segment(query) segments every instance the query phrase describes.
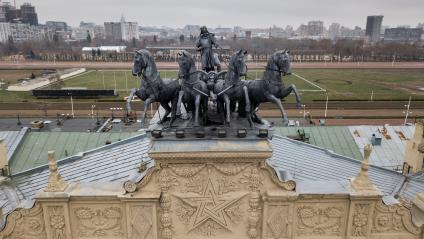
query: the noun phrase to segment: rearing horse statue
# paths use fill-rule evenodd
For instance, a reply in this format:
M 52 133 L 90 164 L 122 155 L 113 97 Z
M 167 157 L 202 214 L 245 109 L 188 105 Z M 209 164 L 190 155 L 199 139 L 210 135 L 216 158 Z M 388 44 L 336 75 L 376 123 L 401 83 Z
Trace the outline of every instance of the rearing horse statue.
M 155 64 L 153 57 L 150 52 L 144 49 L 141 49 L 135 53 L 132 75 L 140 77 L 140 90 L 132 89 L 131 93 L 127 101 L 127 110 L 131 112 L 131 101 L 134 95 L 144 101 L 144 108 L 141 119 L 141 126 L 144 127 L 145 120 L 148 107 L 151 103 L 158 102 L 165 110 L 165 114 L 161 117 L 160 123 L 163 123 L 171 112 L 176 108 L 177 99 L 177 95 L 179 88 L 178 81 L 167 79 L 162 80 Z M 175 112 L 173 112 L 172 117 L 175 117 Z M 171 103 L 172 107 L 168 104 Z
M 252 80 L 247 82 L 247 85 L 252 106 L 252 112 L 262 103 L 267 102 L 271 102 L 277 105 L 281 112 L 283 119 L 283 123 L 287 125 L 288 121 L 287 114 L 282 105 L 281 100 L 288 96 L 292 92 L 294 92 L 296 99 L 297 107 L 301 107 L 301 97 L 295 85 L 291 84 L 286 88 L 281 78 L 283 76 L 291 74 L 291 65 L 289 51 L 285 50 L 281 50 L 274 53 L 268 60 L 265 72 L 264 73 L 262 79 L 258 80 Z M 252 115 L 254 122 L 261 123 L 260 119 L 254 112 Z

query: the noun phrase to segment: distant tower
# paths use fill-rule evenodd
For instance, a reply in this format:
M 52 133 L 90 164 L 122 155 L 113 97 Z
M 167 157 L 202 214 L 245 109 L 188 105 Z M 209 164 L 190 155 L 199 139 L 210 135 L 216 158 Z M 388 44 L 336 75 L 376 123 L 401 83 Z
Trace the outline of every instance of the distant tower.
M 371 43 L 374 43 L 379 41 L 380 39 L 381 28 L 383 19 L 384 16 L 369 16 L 367 17 L 366 30 L 366 35 Z

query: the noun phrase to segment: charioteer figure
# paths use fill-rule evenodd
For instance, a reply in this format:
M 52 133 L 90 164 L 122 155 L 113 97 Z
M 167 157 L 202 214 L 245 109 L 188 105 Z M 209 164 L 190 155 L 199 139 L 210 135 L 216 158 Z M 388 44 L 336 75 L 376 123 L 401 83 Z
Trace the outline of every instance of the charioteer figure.
M 217 49 L 219 46 L 216 42 L 215 35 L 212 33 L 208 32 L 207 27 L 203 25 L 200 29 L 201 31 L 198 39 L 197 40 L 196 46 L 198 50 L 201 54 L 201 59 L 202 69 L 207 72 L 214 71 L 215 69 L 215 65 L 219 65 L 219 59 L 218 59 L 218 63 L 215 58 L 218 58 L 218 57 L 214 55 L 213 51 L 213 47 L 214 45 Z

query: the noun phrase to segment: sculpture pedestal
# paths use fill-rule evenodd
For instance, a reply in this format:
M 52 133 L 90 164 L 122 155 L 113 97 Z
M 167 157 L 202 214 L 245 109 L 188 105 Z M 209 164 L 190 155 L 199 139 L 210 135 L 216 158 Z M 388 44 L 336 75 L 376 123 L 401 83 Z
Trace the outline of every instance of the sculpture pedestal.
M 265 139 L 252 139 L 194 140 L 153 140 L 149 155 L 156 163 L 155 167 L 150 169 L 146 176 L 137 186 L 137 191 L 127 196 L 133 200 L 149 195 L 160 195 L 159 202 L 158 219 L 163 227 L 158 228 L 161 238 L 208 238 L 212 237 L 221 238 L 256 238 L 261 237 L 263 224 L 264 208 L 269 213 L 274 214 L 273 210 L 267 207 L 281 207 L 280 203 L 269 205 L 264 202 L 269 194 L 274 200 L 278 198 L 284 201 L 294 200 L 298 195 L 294 192 L 295 182 L 289 179 L 285 179 L 266 164 L 266 160 L 272 156 L 272 151 L 269 141 Z M 289 211 L 289 206 L 283 208 Z

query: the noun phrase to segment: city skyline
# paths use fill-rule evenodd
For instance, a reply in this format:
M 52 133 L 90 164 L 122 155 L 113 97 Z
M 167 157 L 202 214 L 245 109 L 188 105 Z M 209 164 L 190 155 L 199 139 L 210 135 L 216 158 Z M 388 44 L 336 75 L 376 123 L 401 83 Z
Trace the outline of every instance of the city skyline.
M 62 0 L 22 1 L 17 0 L 17 6 L 29 1 L 35 6 L 39 15 L 40 24 L 50 20 L 64 21 L 73 26 L 78 26 L 81 21 L 92 22 L 99 24 L 110 21 L 118 21 L 123 14 L 128 21 L 137 21 L 142 26 L 166 26 L 176 28 L 181 28 L 189 24 L 206 25 L 212 27 L 222 26 L 227 27 L 240 26 L 246 28 L 265 28 L 274 25 L 282 27 L 289 25 L 296 27 L 311 20 L 321 20 L 327 28 L 331 23 L 336 22 L 351 28 L 358 26 L 365 29 L 367 15 L 384 15 L 383 25 L 394 27 L 401 25 L 407 25 L 414 27 L 419 23 L 424 21 L 420 9 L 424 9 L 424 1 L 414 0 L 401 1 L 397 0 L 383 0 L 367 1 L 363 0 L 349 1 L 323 0 L 318 6 L 314 0 L 300 0 L 293 2 L 270 0 L 265 0 L 260 3 L 252 2 L 215 0 L 213 4 L 191 0 L 183 0 L 176 3 L 163 0 L 145 1 L 124 0 L 112 2 L 108 2 L 97 0 L 87 1 L 75 0 L 71 2 Z M 299 14 L 300 10 L 304 14 Z

